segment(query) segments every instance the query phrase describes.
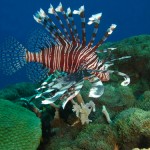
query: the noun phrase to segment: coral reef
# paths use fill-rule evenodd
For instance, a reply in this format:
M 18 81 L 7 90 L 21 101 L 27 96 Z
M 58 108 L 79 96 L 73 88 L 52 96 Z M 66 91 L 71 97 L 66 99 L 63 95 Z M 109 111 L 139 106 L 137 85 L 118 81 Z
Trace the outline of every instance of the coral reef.
M 58 135 L 51 139 L 51 141 L 46 149 L 47 150 L 49 149 L 54 150 L 67 149 L 71 148 L 73 150 L 95 150 L 112 150 L 114 149 L 117 137 L 117 136 L 112 127 L 108 125 L 100 124 L 93 124 L 93 123 L 86 126 L 85 126 L 80 130 L 76 127 L 68 128 L 67 126 L 67 129 L 63 130 L 63 135 L 61 134 L 61 136 L 58 136 Z M 61 137 L 63 136 L 63 138 Z
M 112 128 L 111 126 L 103 124 L 91 124 L 84 129 L 80 133 L 75 141 L 76 144 L 78 148 L 88 150 L 94 150 L 92 149 L 99 150 L 110 150 L 114 149 L 114 147 L 117 141 L 116 140 L 116 134 Z
M 133 106 L 136 100 L 132 90 L 130 87 L 123 87 L 119 85 L 120 86 L 116 85 L 106 85 L 105 87 L 105 91 L 104 93 L 99 100 L 99 102 L 107 104 L 109 106 L 111 106 L 113 102 L 113 108 L 114 106 L 118 106 L 122 107 L 121 106 L 125 108 L 129 108 L 129 107 Z
M 9 149 L 10 150 L 36 150 L 40 142 L 41 134 L 41 124 L 40 119 L 37 118 L 34 113 L 33 113 L 26 109 L 11 102 L 6 100 L 0 99 L 0 149 L 3 150 Z
M 139 99 L 136 105 L 137 107 L 142 109 L 146 111 L 150 111 L 150 91 L 145 91 L 144 93 Z
M 22 97 L 26 97 L 31 96 L 34 94 L 34 91 L 37 86 L 37 85 L 31 83 L 27 83 L 26 82 L 22 83 L 18 83 L 14 85 L 11 85 L 1 90 L 0 91 L 0 98 L 9 100 L 14 101 Z
M 131 108 L 121 112 L 116 118 L 114 121 L 114 127 L 116 128 L 118 136 L 118 141 L 120 145 L 121 149 L 125 150 L 127 149 L 131 149 L 135 147 L 148 148 L 149 145 L 150 147 L 150 112 L 142 110 L 142 109 L 135 108 Z

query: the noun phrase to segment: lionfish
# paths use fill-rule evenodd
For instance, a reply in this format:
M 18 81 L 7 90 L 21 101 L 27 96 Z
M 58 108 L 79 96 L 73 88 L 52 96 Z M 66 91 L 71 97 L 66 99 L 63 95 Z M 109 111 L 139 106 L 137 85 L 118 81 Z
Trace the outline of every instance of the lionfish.
M 15 72 L 27 64 L 29 68 L 28 71 L 30 78 L 36 81 L 44 81 L 41 85 L 41 87 L 37 89 L 38 93 L 35 98 L 43 97 L 42 104 L 49 104 L 53 103 L 59 99 L 63 101 L 63 107 L 65 107 L 66 103 L 70 100 L 74 98 L 80 91 L 84 83 L 84 79 L 88 79 L 92 83 L 92 87 L 90 91 L 89 96 L 90 97 L 98 98 L 102 95 L 104 90 L 103 86 L 102 81 L 108 81 L 110 78 L 110 74 L 115 73 L 122 76 L 125 80 L 120 84 L 124 86 L 129 85 L 130 79 L 126 74 L 116 71 L 107 69 L 112 65 L 114 60 L 109 60 L 109 56 L 102 60 L 98 57 L 97 52 L 97 48 L 101 46 L 108 37 L 113 32 L 117 25 L 113 24 L 107 29 L 104 35 L 99 41 L 98 43 L 94 45 L 95 40 L 100 22 L 102 13 L 92 15 L 89 19 L 88 25 L 94 24 L 94 29 L 90 40 L 88 44 L 86 44 L 86 27 L 84 6 L 82 6 L 77 10 L 72 11 L 69 7 L 65 13 L 64 6 L 63 8 L 61 2 L 55 10 L 51 4 L 49 10 L 48 8 L 48 13 L 55 16 L 59 24 L 60 28 L 53 21 L 45 12 L 41 9 L 33 16 L 36 22 L 42 25 L 50 34 L 50 36 L 43 32 L 39 31 L 34 32 L 33 36 L 29 39 L 30 43 L 29 44 L 30 51 L 27 49 L 14 38 L 10 38 L 6 41 L 6 45 L 2 48 L 2 52 L 0 57 L 3 65 L 3 69 L 7 74 L 11 74 Z M 73 15 L 79 15 L 81 19 L 82 38 L 80 38 L 80 34 L 78 33 L 77 29 Z M 110 53 L 115 48 L 108 48 L 106 51 Z M 64 19 L 63 20 L 59 17 L 58 13 L 61 13 Z M 58 75 L 56 79 L 56 74 Z

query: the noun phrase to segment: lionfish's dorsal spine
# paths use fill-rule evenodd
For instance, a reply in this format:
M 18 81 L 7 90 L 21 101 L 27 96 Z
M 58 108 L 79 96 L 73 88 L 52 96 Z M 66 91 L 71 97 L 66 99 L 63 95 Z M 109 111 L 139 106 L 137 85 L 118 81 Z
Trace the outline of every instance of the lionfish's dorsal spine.
M 46 14 L 41 8 L 40 11 L 39 11 L 34 15 L 33 16 L 36 21 L 41 24 L 42 24 L 45 29 L 49 32 L 50 32 L 51 36 L 54 38 L 55 42 L 60 45 L 60 44 L 64 44 L 64 41 L 68 41 L 67 40 L 65 37 L 58 28 L 55 24 Z
M 68 8 L 67 11 L 67 15 L 69 19 L 70 20 L 72 25 L 75 38 L 76 42 L 80 42 L 80 39 L 78 33 L 77 28 L 74 21 L 73 14 L 70 8 Z
M 48 10 L 48 11 L 50 14 L 54 14 L 54 15 L 59 22 L 63 30 L 66 35 L 68 40 L 71 41 L 71 39 L 69 34 L 62 21 L 61 18 L 60 18 L 55 10 L 51 4 L 50 7 Z
M 76 41 L 74 35 L 73 30 L 70 23 L 68 19 L 69 19 L 67 15 L 66 16 L 66 12 L 65 12 L 63 7 L 61 3 L 60 3 L 56 9 L 54 10 L 57 12 L 61 12 L 63 16 L 66 21 L 68 28 L 69 28 L 72 39 L 73 43 L 74 42 Z
M 93 50 L 94 51 L 105 42 L 107 38 L 111 35 L 113 31 L 116 27 L 117 25 L 116 24 L 112 24 L 107 30 L 102 38 L 103 39 L 99 39 L 101 40 L 92 48 Z
M 89 25 L 90 25 L 94 23 L 94 28 L 91 39 L 88 45 L 88 47 L 91 47 L 92 46 L 94 42 L 98 31 L 98 26 L 99 28 L 100 21 L 102 14 L 103 13 L 97 13 L 99 14 L 91 15 L 93 16 L 89 18 L 88 26 Z
M 86 46 L 86 31 L 85 24 L 86 26 L 85 19 L 84 6 L 82 6 L 78 9 L 80 10 L 75 10 L 74 9 L 73 14 L 76 14 L 80 15 L 81 20 L 82 34 L 82 45 L 85 46 Z

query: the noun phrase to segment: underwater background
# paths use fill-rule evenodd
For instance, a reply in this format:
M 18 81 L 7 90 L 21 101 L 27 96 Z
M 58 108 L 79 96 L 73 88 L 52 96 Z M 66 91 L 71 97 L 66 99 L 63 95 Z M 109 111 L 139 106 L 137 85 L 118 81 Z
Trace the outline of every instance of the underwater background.
M 63 6 L 67 9 L 69 6 L 73 10 L 78 8 L 82 5 L 86 6 L 85 7 L 85 15 L 87 20 L 92 14 L 94 14 L 102 12 L 103 14 L 100 25 L 100 29 L 97 36 L 101 37 L 110 24 L 113 23 L 117 24 L 117 28 L 113 34 L 113 35 L 109 37 L 107 42 L 110 41 L 119 41 L 128 37 L 143 34 L 150 34 L 150 10 L 149 8 L 150 4 L 150 0 L 121 0 L 123 1 L 115 0 L 117 1 L 108 0 L 62 0 Z M 51 2 L 56 8 L 60 1 L 56 0 L 50 0 L 52 1 L 46 0 L 20 0 L 22 1 L 16 0 L 1 0 L 0 11 L 0 43 L 8 36 L 12 36 L 25 45 L 24 43 L 26 42 L 29 33 L 34 30 L 41 27 L 34 21 L 33 16 L 39 8 L 43 8 L 46 12 L 48 9 Z M 8 76 L 0 74 L 0 82 L 1 80 L 0 89 L 10 84 L 25 81 L 29 81 L 26 75 L 25 69 L 22 69 L 22 71 L 19 71 L 12 76 Z M 92 31 L 92 27 L 87 26 L 87 39 L 89 39 L 91 35 Z M 78 23 L 78 27 L 80 27 L 80 20 Z
M 91 15 L 102 12 L 102 16 L 96 42 L 102 37 L 109 26 L 113 23 L 118 26 L 113 33 L 108 39 L 98 50 L 100 52 L 111 47 L 116 48 L 112 53 L 112 59 L 121 58 L 125 56 L 132 56 L 128 59 L 121 59 L 114 62 L 113 70 L 120 71 L 128 75 L 132 82 L 127 86 L 121 86 L 122 78 L 112 74 L 109 82 L 103 82 L 104 92 L 100 98 L 92 98 L 88 96 L 93 86 L 91 83 L 98 83 L 86 79 L 79 94 L 72 100 L 67 103 L 65 109 L 62 108 L 62 101 L 58 100 L 49 105 L 45 105 L 41 104 L 45 95 L 42 84 L 34 84 L 27 78 L 26 66 L 19 70 L 11 76 L 7 76 L 3 74 L 1 68 L 0 79 L 0 150 L 146 150 L 150 150 L 150 8 L 150 0 L 73 0 L 61 0 L 62 4 L 66 10 L 69 6 L 73 11 L 83 5 L 85 6 L 85 11 L 86 23 Z M 51 3 L 55 7 L 61 2 L 57 0 L 6 0 L 0 0 L 0 43 L 2 43 L 9 36 L 13 36 L 26 47 L 26 42 L 32 32 L 37 29 L 41 31 L 42 27 L 32 17 L 41 7 L 46 13 Z M 86 25 L 87 41 L 89 41 L 94 27 Z M 50 78 L 48 90 L 53 87 L 49 86 L 53 81 L 53 77 L 57 79 L 62 76 L 56 70 L 56 74 Z M 82 26 L 79 17 L 74 17 L 78 29 Z M 98 53 L 97 55 L 101 58 L 106 54 Z M 0 44 L 0 56 L 1 58 L 1 46 Z M 52 97 L 53 93 L 48 94 Z

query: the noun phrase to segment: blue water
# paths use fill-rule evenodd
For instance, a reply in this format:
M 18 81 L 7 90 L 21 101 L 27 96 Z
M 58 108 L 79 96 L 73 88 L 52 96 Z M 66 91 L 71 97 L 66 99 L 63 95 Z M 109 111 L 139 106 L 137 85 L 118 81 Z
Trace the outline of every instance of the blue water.
M 150 34 L 150 10 L 149 8 L 150 4 L 150 0 L 62 0 L 61 2 L 65 8 L 71 7 L 72 10 L 77 9 L 82 5 L 86 6 L 85 7 L 85 14 L 87 19 L 93 14 L 97 13 L 102 12 L 103 14 L 99 30 L 99 37 L 101 37 L 107 28 L 113 23 L 117 24 L 117 28 L 115 32 L 111 36 L 108 41 L 118 41 L 128 37 L 137 35 L 142 34 Z M 35 22 L 32 16 L 39 8 L 43 8 L 46 13 L 50 3 L 51 2 L 55 8 L 58 5 L 60 1 L 56 0 L 26 0 L 1 0 L 0 3 L 0 41 L 2 41 L 6 36 L 11 35 L 18 39 L 22 43 L 24 43 L 27 35 L 32 30 L 40 27 L 40 25 Z M 24 69 L 10 77 L 0 74 L 0 88 L 4 87 L 7 85 L 18 82 L 28 81 Z M 89 39 L 93 28 L 92 26 L 87 27 L 87 39 Z M 78 26 L 80 29 L 80 20 L 76 16 Z

